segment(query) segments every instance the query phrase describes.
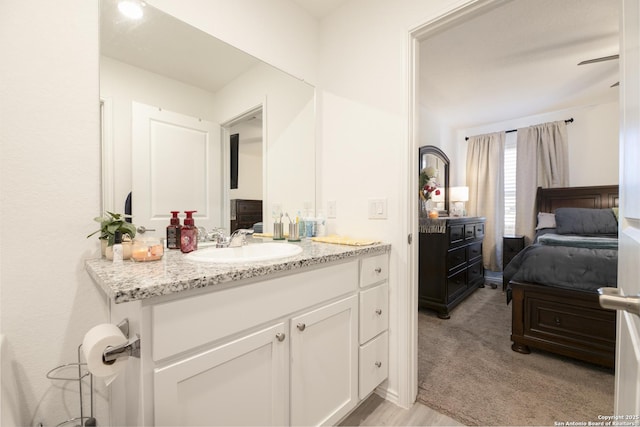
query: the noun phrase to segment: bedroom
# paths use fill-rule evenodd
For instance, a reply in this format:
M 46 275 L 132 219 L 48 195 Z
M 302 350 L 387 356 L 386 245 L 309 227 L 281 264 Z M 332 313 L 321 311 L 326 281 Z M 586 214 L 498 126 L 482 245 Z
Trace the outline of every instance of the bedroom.
M 422 40 L 420 44 L 420 146 L 434 145 L 442 149 L 451 161 L 449 168 L 451 187 L 468 185 L 465 174 L 468 143 L 466 137 L 516 129 L 548 122 L 573 119 L 566 127 L 569 155 L 569 187 L 618 185 L 618 88 L 611 86 L 618 81 L 618 60 L 612 60 L 578 66 L 580 61 L 618 54 L 618 4 L 601 1 L 579 2 L 537 2 L 533 8 L 530 2 L 512 2 L 498 6 L 484 14 L 467 18 L 462 26 L 446 29 Z M 422 381 L 434 380 L 439 366 L 433 358 L 419 357 L 420 363 L 434 363 L 433 367 L 421 368 Z M 501 269 L 490 266 L 485 256 L 484 262 L 489 280 L 501 280 Z M 461 302 L 458 316 L 467 318 L 470 311 L 476 312 L 480 308 Z M 448 412 L 455 413 L 443 402 L 428 397 L 423 400 Z M 443 339 L 440 335 L 422 332 L 422 340 Z M 423 329 L 433 325 L 447 328 L 446 322 L 431 320 Z M 450 334 L 459 334 L 460 321 L 451 326 Z M 506 134 L 507 142 L 516 139 L 517 131 Z M 475 417 L 457 419 L 472 423 Z M 442 388 L 435 387 L 430 390 L 433 395 Z M 493 401 L 488 398 L 482 403 L 490 406 Z M 457 315 L 453 307 L 450 315 L 452 319 Z M 504 333 L 507 341 L 511 328 Z M 470 303 L 479 304 L 477 296 Z M 459 395 L 460 400 L 472 397 Z

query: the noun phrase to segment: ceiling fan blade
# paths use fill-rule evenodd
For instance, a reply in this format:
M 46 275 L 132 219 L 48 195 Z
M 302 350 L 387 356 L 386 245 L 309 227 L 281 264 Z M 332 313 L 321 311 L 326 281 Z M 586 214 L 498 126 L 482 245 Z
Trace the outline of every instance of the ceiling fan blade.
M 616 55 L 612 55 L 583 61 L 579 63 L 578 64 L 578 65 L 582 65 L 600 62 L 617 59 L 620 57 L 617 53 Z

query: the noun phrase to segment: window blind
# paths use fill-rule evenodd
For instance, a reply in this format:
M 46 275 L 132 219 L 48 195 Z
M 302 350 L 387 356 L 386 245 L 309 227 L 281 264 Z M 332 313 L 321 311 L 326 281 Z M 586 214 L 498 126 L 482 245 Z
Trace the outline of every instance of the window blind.
M 515 235 L 516 204 L 516 162 L 517 148 L 516 143 L 518 135 L 515 132 L 506 134 L 504 157 L 504 235 Z

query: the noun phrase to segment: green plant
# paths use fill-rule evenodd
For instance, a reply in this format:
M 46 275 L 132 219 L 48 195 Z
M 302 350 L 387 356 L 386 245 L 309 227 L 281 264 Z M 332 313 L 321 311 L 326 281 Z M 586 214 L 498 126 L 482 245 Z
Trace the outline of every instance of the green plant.
M 100 229 L 87 236 L 88 238 L 98 233 L 100 233 L 99 239 L 108 241 L 108 246 L 112 246 L 115 242 L 115 236 L 116 232 L 120 232 L 124 236 L 126 233 L 132 240 L 135 236 L 136 232 L 136 226 L 126 221 L 126 219 L 132 216 L 109 212 L 105 213 L 109 216 L 95 217 L 93 220 L 100 223 Z

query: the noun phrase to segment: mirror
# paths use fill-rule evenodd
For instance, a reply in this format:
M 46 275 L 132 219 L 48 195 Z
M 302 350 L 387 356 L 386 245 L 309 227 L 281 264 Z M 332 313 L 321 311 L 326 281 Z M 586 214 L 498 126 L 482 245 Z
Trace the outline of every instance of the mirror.
M 210 122 L 220 127 L 220 153 L 216 152 L 217 166 L 210 169 L 218 176 L 211 176 L 205 188 L 216 187 L 214 204 L 219 212 L 209 212 L 204 208 L 194 215 L 196 224 L 230 229 L 230 199 L 262 199 L 264 232 L 271 232 L 274 213 L 315 210 L 315 89 L 310 85 L 259 60 L 149 5 L 145 5 L 142 19 L 135 21 L 120 15 L 116 0 L 101 0 L 100 92 L 102 109 L 103 171 L 103 210 L 123 212 L 126 198 L 134 186 L 134 176 L 140 165 L 131 160 L 137 140 L 132 137 L 133 119 L 132 104 L 142 104 L 202 121 Z M 167 200 L 156 203 L 153 190 L 150 197 L 141 197 L 143 190 L 139 185 L 132 195 L 133 223 L 156 229 L 156 235 L 162 237 L 171 214 L 164 208 L 154 213 L 153 206 L 168 206 Z M 238 179 L 237 188 L 231 189 L 230 136 L 240 133 L 236 175 Z M 151 216 L 148 223 L 137 215 L 142 200 L 149 201 Z M 172 174 L 167 166 L 155 174 Z M 244 139 L 241 129 L 253 128 Z M 193 206 L 175 206 L 183 211 Z M 145 183 L 144 189 L 154 184 Z
M 437 209 L 443 214 L 449 212 L 449 169 L 450 161 L 446 154 L 438 147 L 428 145 L 419 148 L 419 169 L 420 173 L 429 168 L 436 173 L 434 180 L 437 185 L 437 189 L 440 190 L 440 194 L 436 196 L 435 191 L 431 193 L 431 198 Z

